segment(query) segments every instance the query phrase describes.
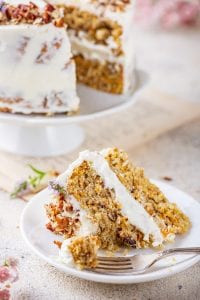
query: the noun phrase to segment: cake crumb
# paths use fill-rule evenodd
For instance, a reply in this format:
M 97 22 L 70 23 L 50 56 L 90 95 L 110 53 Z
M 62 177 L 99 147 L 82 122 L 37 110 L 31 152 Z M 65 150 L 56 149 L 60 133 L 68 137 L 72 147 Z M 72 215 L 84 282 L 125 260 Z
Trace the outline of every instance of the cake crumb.
M 165 176 L 162 178 L 166 181 L 172 181 L 173 179 L 169 176 Z
M 56 240 L 55 239 L 53 243 L 60 249 L 61 249 L 62 243 L 61 241 Z

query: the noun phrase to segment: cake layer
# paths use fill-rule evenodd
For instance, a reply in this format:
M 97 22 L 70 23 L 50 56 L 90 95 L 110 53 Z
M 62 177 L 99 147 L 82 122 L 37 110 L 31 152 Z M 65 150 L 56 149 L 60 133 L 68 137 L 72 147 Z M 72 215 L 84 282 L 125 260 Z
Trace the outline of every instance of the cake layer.
M 63 6 L 64 10 L 64 20 L 68 26 L 69 30 L 69 36 L 77 36 L 81 39 L 83 38 L 97 45 L 104 45 L 109 48 L 114 56 L 119 56 L 123 53 L 122 48 L 122 42 L 121 40 L 123 31 L 121 26 L 112 20 L 99 17 L 86 11 L 82 11 L 76 7 L 70 6 Z
M 134 166 L 128 161 L 128 157 L 126 153 L 117 149 L 108 150 L 105 158 L 109 164 L 110 167 L 117 176 L 120 181 L 126 188 L 134 198 L 137 201 L 143 206 L 149 215 L 151 215 L 159 227 L 165 240 L 172 240 L 175 238 L 175 234 L 184 233 L 188 231 L 190 224 L 188 217 L 184 214 L 178 208 L 176 204 L 169 202 L 161 191 L 145 177 L 143 169 Z
M 76 72 L 78 81 L 91 87 L 96 89 L 111 93 L 120 94 L 123 92 L 124 73 L 123 66 L 119 64 L 110 62 L 108 61 L 102 62 L 98 60 L 92 60 L 84 58 L 82 55 L 77 55 L 74 57 L 76 64 Z

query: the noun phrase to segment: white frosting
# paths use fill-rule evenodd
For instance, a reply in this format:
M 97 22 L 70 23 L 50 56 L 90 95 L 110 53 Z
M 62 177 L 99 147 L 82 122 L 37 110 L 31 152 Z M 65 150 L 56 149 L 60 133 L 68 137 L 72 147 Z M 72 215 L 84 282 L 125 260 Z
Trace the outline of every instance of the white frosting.
M 64 240 L 59 251 L 59 255 L 58 260 L 63 263 L 67 264 L 69 266 L 74 266 L 73 258 L 71 253 L 68 247 L 72 241 L 72 238 L 71 238 Z
M 70 202 L 72 205 L 74 209 L 78 209 L 79 211 L 80 216 L 79 218 L 81 226 L 80 227 L 76 232 L 76 237 L 80 236 L 84 237 L 96 232 L 97 231 L 97 227 L 96 224 L 92 223 L 88 217 L 86 211 L 82 209 L 81 208 L 79 203 L 74 197 L 70 196 Z M 73 237 L 63 241 L 61 248 L 59 252 L 59 260 L 64 263 L 69 265 L 73 265 L 74 264 L 71 252 L 69 251 L 68 247 L 74 238 Z
M 88 219 L 87 212 L 85 210 L 81 209 L 81 207 L 78 201 L 72 196 L 70 196 L 70 202 L 75 210 L 79 210 L 80 217 L 79 218 L 81 225 L 79 229 L 77 230 L 76 235 L 77 236 L 86 236 L 92 233 L 95 233 L 97 229 L 97 227 L 94 223 L 93 224 L 89 218 Z
M 154 241 L 153 246 L 157 246 L 163 243 L 163 237 L 158 226 L 151 216 L 150 216 L 139 202 L 137 202 L 124 186 L 121 183 L 114 172 L 110 168 L 108 163 L 104 157 L 107 150 L 101 154 L 97 152 L 93 152 L 87 151 L 81 152 L 78 159 L 71 164 L 66 172 L 59 177 L 59 182 L 64 185 L 69 177 L 70 177 L 74 169 L 78 167 L 83 161 L 87 161 L 92 162 L 92 165 L 96 172 L 101 176 L 104 181 L 105 186 L 110 189 L 114 189 L 117 201 L 119 202 L 122 207 L 122 212 L 128 219 L 130 223 L 138 228 L 144 235 L 144 239 L 148 241 L 151 235 Z
M 20 4 L 24 4 L 26 5 L 30 4 L 31 0 L 9 0 L 5 1 L 5 2 L 11 5 L 16 6 Z M 35 1 L 31 1 L 39 7 L 42 8 L 44 8 L 46 4 L 43 0 L 33 0 Z
M 74 55 L 81 54 L 87 59 L 96 60 L 103 62 L 108 61 L 117 63 L 124 64 L 124 56 L 119 56 L 117 57 L 113 55 L 112 51 L 116 46 L 116 44 L 112 45 L 111 47 L 99 44 L 95 44 L 87 39 L 84 32 L 79 32 L 79 36 L 76 36 L 73 30 L 68 30 L 68 33 L 72 47 L 72 51 Z
M 73 62 L 71 62 L 71 50 L 69 41 L 65 29 L 56 27 L 52 24 L 42 25 L 43 26 L 31 25 L 8 25 L 0 26 L 0 98 L 8 98 L 10 99 L 19 98 L 26 100 L 19 103 L 11 103 L 9 104 L 0 102 L 0 107 L 7 107 L 11 108 L 13 112 L 19 112 L 28 113 L 35 112 L 39 113 L 50 112 L 62 112 L 66 111 L 77 110 L 80 101 L 76 95 L 76 88 L 75 67 Z M 42 56 L 42 63 L 38 62 L 38 58 L 45 44 L 49 50 Z M 46 96 L 48 99 L 47 107 L 43 107 L 43 102 Z M 61 45 L 57 50 L 56 43 L 61 42 Z
M 137 83 L 137 79 L 135 75 L 135 67 L 136 61 L 135 56 L 136 58 L 135 43 L 135 36 L 132 30 L 133 27 L 134 29 L 134 19 L 132 11 L 131 10 L 129 14 L 127 17 L 126 24 L 124 25 L 122 38 L 122 42 L 125 60 L 124 67 L 124 81 L 125 79 L 124 93 L 131 93 L 135 87 Z

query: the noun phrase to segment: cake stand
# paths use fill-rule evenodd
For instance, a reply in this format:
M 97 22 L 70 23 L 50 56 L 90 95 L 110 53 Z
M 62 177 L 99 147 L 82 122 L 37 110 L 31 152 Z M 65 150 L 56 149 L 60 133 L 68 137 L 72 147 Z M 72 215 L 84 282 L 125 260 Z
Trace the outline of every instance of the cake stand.
M 70 152 L 82 144 L 85 136 L 83 129 L 78 125 L 85 121 L 93 120 L 100 117 L 106 117 L 111 114 L 116 113 L 128 108 L 135 103 L 141 93 L 147 85 L 148 81 L 148 77 L 143 71 L 136 71 L 137 87 L 133 94 L 125 98 L 125 96 L 113 95 L 97 91 L 81 85 L 78 86 L 78 92 L 81 102 L 80 112 L 78 114 L 70 116 L 63 115 L 56 115 L 51 117 L 35 115 L 24 115 L 18 114 L 0 113 L 0 149 L 12 153 L 28 156 L 42 157 L 51 156 L 55 156 Z

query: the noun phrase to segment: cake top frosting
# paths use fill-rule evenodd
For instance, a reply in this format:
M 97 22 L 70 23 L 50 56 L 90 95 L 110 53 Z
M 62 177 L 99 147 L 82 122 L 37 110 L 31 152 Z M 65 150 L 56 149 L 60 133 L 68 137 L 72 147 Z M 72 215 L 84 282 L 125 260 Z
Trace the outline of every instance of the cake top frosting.
M 133 1 L 130 0 L 90 0 L 91 3 L 94 3 L 98 5 L 98 6 L 103 8 L 112 10 L 114 12 L 121 12 L 125 11 L 126 7 Z
M 16 6 L 20 4 L 28 5 L 29 4 L 32 2 L 34 2 L 34 5 L 35 3 L 38 7 L 43 8 L 45 7 L 46 3 L 44 0 L 32 0 L 34 1 L 28 0 L 4 0 L 0 1 L 1 2 L 6 2 L 11 5 Z
M 33 2 L 25 0 L 20 0 L 22 1 L 16 0 L 18 1 L 0 1 L 0 25 L 17 24 L 43 24 L 54 23 L 54 25 L 61 27 L 63 26 L 62 15 L 61 10 L 57 10 L 53 5 L 45 3 L 44 1 L 40 1 L 38 0 Z

